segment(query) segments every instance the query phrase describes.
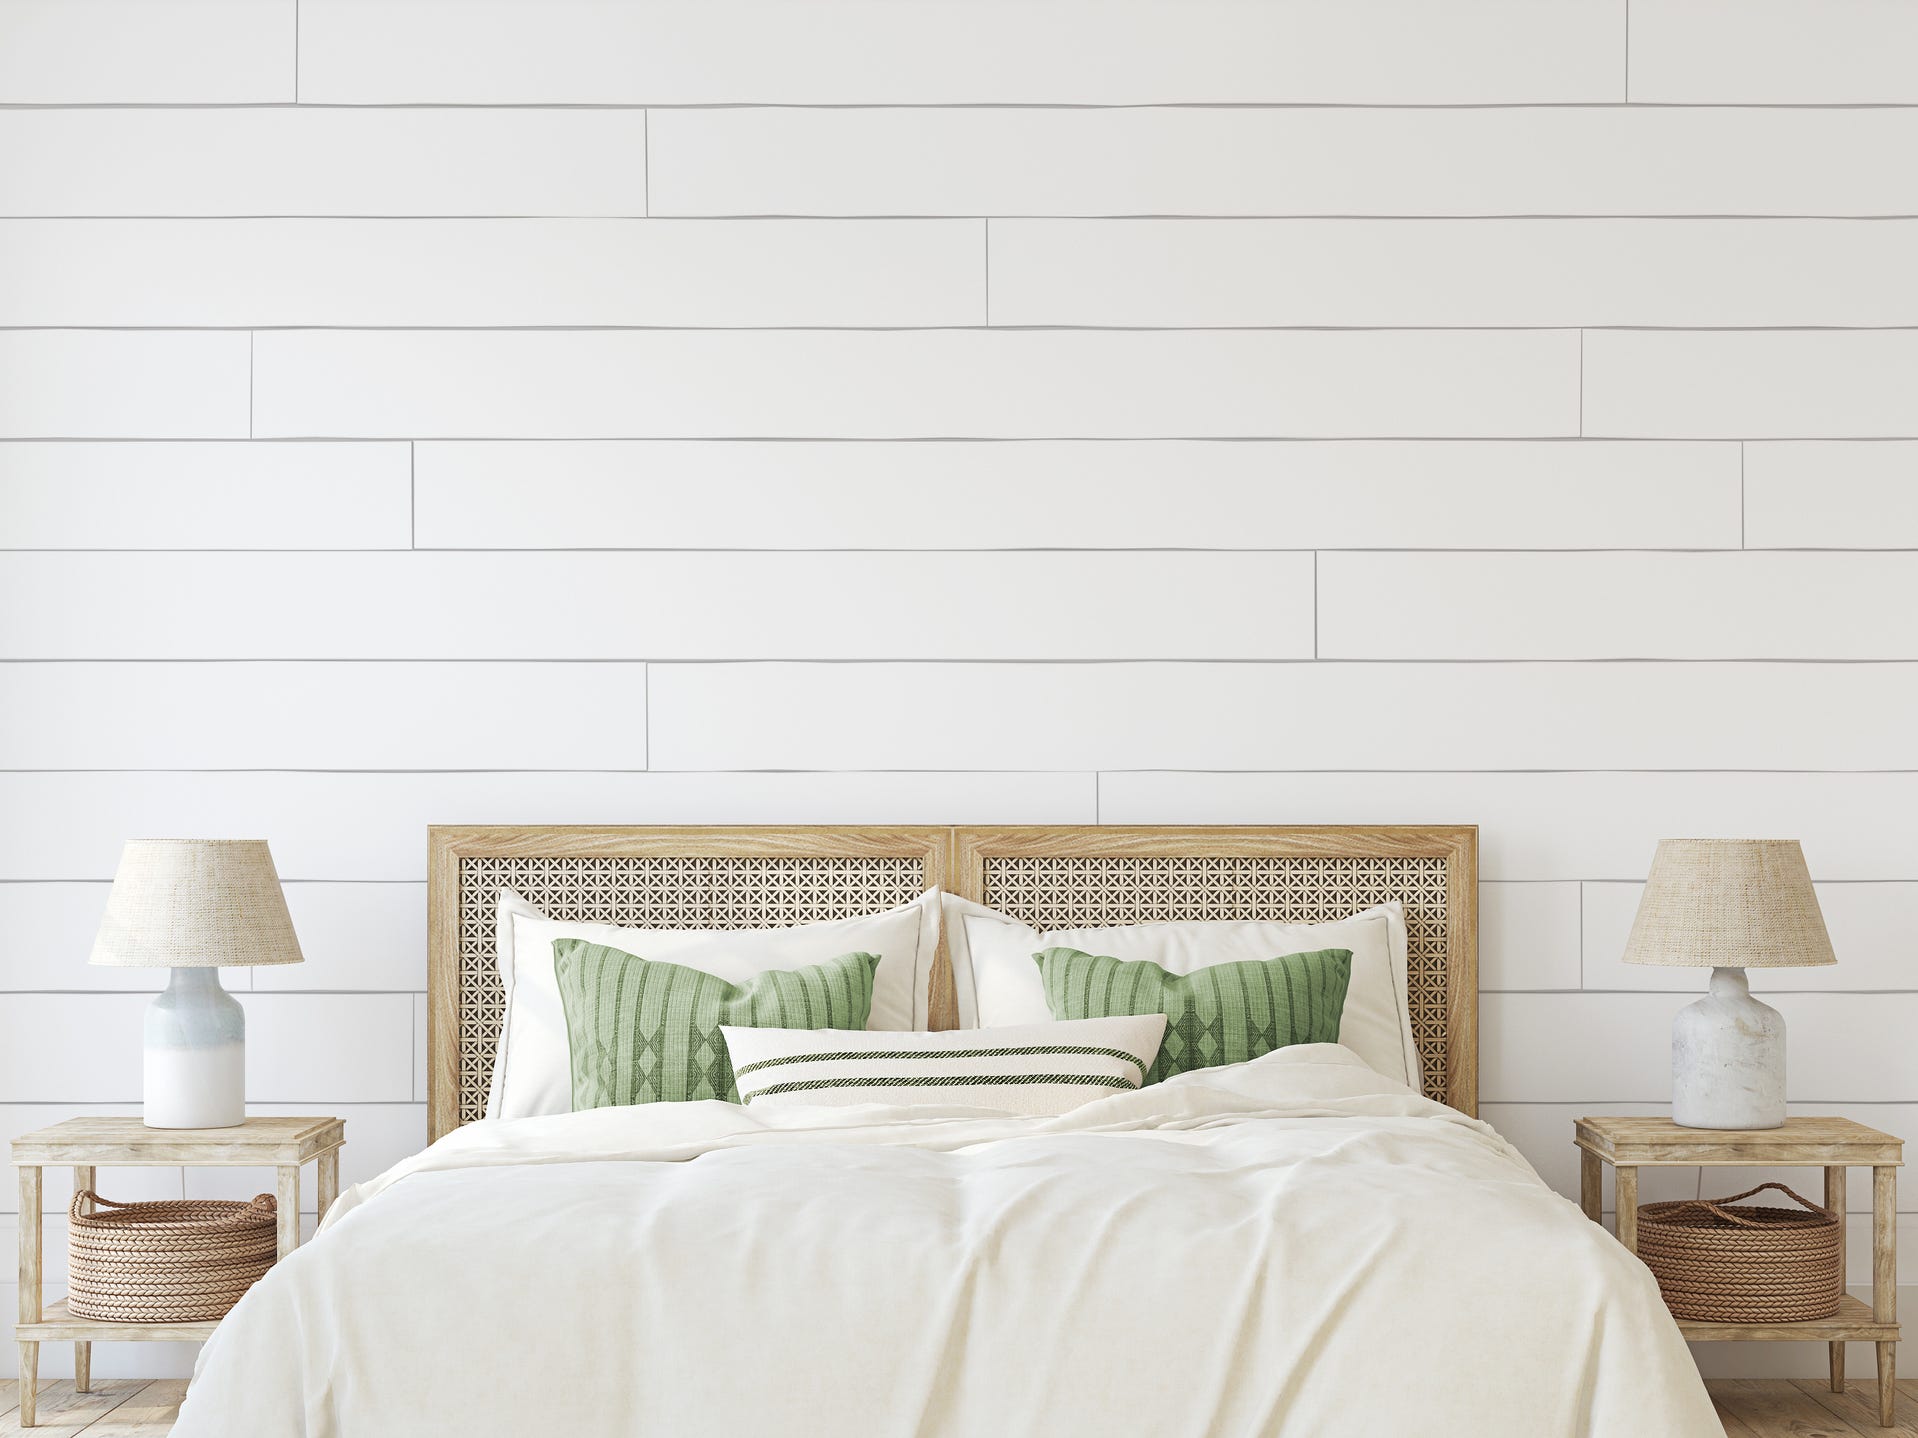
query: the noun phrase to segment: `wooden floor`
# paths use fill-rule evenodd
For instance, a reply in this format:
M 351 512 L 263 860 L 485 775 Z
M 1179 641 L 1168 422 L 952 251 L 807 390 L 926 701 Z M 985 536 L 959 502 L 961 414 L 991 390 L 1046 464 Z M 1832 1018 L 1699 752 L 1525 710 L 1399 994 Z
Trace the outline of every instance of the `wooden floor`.
M 37 1421 L 32 1429 L 23 1429 L 19 1423 L 17 1381 L 0 1379 L 0 1435 L 32 1434 L 50 1438 L 66 1438 L 85 1431 L 92 1438 L 164 1438 L 171 1427 L 186 1388 L 186 1380 L 96 1380 L 93 1393 L 77 1394 L 71 1381 L 42 1382 L 39 1387 Z
M 1730 1438 L 1851 1438 L 1855 1435 L 1893 1435 L 1897 1438 L 1918 1438 L 1918 1381 L 1900 1382 L 1896 1427 L 1882 1430 L 1876 1424 L 1876 1390 L 1874 1384 L 1854 1382 L 1844 1395 L 1832 1394 L 1821 1381 L 1715 1380 L 1708 1383 Z M 83 1433 L 89 1438 L 166 1438 L 186 1387 L 184 1380 L 123 1380 L 98 1382 L 94 1393 L 76 1394 L 70 1381 L 45 1382 L 39 1392 L 39 1422 L 30 1430 L 19 1428 L 15 1380 L 0 1380 L 0 1438 L 27 1433 L 44 1438 L 68 1438 Z

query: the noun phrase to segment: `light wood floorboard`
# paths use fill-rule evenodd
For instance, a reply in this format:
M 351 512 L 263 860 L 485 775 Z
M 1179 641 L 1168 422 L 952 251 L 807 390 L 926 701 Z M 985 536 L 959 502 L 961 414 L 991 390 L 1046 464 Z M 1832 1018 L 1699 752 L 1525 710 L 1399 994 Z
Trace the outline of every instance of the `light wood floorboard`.
M 1876 1388 L 1869 1380 L 1850 1383 L 1844 1395 L 1830 1393 L 1823 1380 L 1712 1380 L 1708 1385 L 1730 1438 L 1918 1438 L 1918 1380 L 1900 1381 L 1895 1427 L 1883 1430 L 1876 1425 Z M 0 1380 L 0 1438 L 30 1433 L 39 1438 L 69 1438 L 84 1433 L 87 1438 L 166 1438 L 186 1389 L 184 1380 L 101 1382 L 94 1394 L 76 1395 L 70 1380 L 43 1384 L 40 1396 L 41 1426 L 25 1431 L 18 1426 L 17 1386 L 13 1380 Z
M 91 1393 L 77 1393 L 71 1380 L 44 1382 L 38 1387 L 37 1425 L 29 1430 L 20 1426 L 17 1393 L 8 1394 L 14 1405 L 0 1415 L 0 1438 L 13 1438 L 24 1433 L 39 1438 L 69 1438 L 83 1431 L 97 1431 L 96 1424 L 153 1385 L 149 1380 L 95 1380 Z M 140 1434 L 161 1438 L 166 1433 L 179 1404 L 176 1396 L 170 1408 L 155 1417 L 154 1425 Z

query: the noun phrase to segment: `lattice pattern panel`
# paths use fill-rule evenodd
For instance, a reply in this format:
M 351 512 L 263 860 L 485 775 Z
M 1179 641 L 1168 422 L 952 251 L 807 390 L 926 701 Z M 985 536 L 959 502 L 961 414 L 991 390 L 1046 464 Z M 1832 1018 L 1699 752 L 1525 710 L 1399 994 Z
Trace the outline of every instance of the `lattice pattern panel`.
M 1376 904 L 1397 899 L 1405 907 L 1408 930 L 1409 995 L 1413 1033 L 1422 1061 L 1423 1092 L 1442 1101 L 1446 1096 L 1448 907 L 1445 860 L 1440 857 L 1339 858 L 1262 856 L 1214 857 L 986 857 L 983 903 L 1043 930 L 1163 921 L 1254 920 L 1318 923 L 1338 920 Z
M 746 857 L 695 858 L 618 856 L 565 858 L 462 857 L 459 862 L 458 993 L 458 1122 L 464 1124 L 484 1117 L 493 1059 L 503 1018 L 504 996 L 494 957 L 497 891 L 509 887 L 555 919 L 639 927 L 714 928 L 771 927 L 854 917 L 898 907 L 916 899 L 929 886 L 923 858 L 913 857 L 764 858 Z

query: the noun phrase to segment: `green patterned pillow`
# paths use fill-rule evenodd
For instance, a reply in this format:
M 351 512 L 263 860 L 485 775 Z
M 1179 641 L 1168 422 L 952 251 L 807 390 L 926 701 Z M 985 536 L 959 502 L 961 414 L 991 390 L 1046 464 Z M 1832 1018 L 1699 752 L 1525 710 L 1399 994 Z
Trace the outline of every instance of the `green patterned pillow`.
M 1351 950 L 1331 949 L 1204 967 L 1185 975 L 1173 975 L 1151 961 L 1125 961 L 1058 946 L 1035 954 L 1051 1015 L 1058 1020 L 1164 1013 L 1168 1021 L 1160 1052 L 1144 1081 L 1147 1085 L 1186 1071 L 1242 1062 L 1292 1044 L 1337 1041 L 1351 968 Z
M 667 1101 L 739 1098 L 721 1026 L 864 1030 L 869 1015 L 879 956 L 861 951 L 791 971 L 764 971 L 737 985 L 707 973 L 663 961 L 652 961 L 579 938 L 553 941 L 556 977 L 568 1027 L 573 1110 Z

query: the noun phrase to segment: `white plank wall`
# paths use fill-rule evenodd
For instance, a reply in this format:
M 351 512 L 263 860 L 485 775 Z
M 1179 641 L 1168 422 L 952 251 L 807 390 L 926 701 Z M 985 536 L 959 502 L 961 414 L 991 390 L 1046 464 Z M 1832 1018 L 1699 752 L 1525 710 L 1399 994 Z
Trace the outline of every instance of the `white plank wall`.
M 1669 1017 L 1695 980 L 1618 962 L 1653 842 L 1680 833 L 1802 837 L 1841 963 L 1767 978 L 1792 1026 L 1792 1101 L 1918 1136 L 1918 419 L 1918 9 L 1879 0 L 1629 0 L 1055 0 L 495 0 L 0 0 L 0 925 L 0 1138 L 79 1111 L 132 1111 L 145 975 L 84 964 L 121 841 L 146 834 L 262 835 L 273 843 L 310 961 L 238 977 L 262 1111 L 344 1113 L 350 1181 L 423 1143 L 424 827 L 433 822 L 1477 822 L 1482 830 L 1484 1112 L 1567 1192 L 1575 1113 L 1658 1111 Z M 257 1174 L 105 1173 L 115 1195 L 251 1193 Z M 1704 1351 L 1717 1371 L 1822 1373 L 1820 1351 Z M 191 1354 L 105 1348 L 101 1373 L 183 1372 Z

